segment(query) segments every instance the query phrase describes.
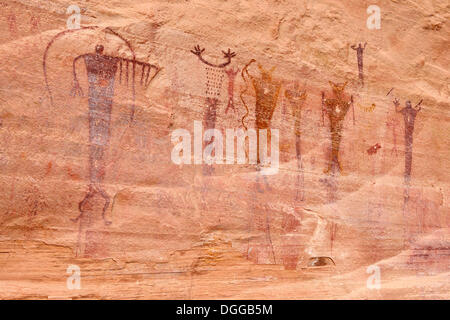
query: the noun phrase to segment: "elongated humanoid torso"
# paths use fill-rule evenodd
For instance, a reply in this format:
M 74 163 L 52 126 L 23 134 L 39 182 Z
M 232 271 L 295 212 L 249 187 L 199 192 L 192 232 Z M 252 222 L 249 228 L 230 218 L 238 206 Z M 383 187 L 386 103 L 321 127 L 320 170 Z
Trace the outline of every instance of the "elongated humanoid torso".
M 405 108 L 400 111 L 404 115 L 405 131 L 405 180 L 408 184 L 411 176 L 412 166 L 412 155 L 413 135 L 415 119 L 417 115 L 418 111 L 413 108 Z
M 325 104 L 327 112 L 330 122 L 330 130 L 332 138 L 332 148 L 333 156 L 337 156 L 342 136 L 343 121 L 347 113 L 351 103 L 345 101 L 341 98 L 336 99 L 326 99 Z
M 110 127 L 111 115 L 114 92 L 115 75 L 117 71 L 117 66 L 119 59 L 97 54 L 87 54 L 83 56 L 86 66 L 89 85 L 89 129 L 90 151 L 90 181 L 95 184 L 103 180 L 105 172 L 105 152 L 109 143 L 110 135 Z
M 270 123 L 275 109 L 279 93 L 281 87 L 281 83 L 265 81 L 262 79 L 251 77 L 252 82 L 256 95 L 256 125 L 258 129 L 266 129 L 270 127 Z
M 341 84 L 336 84 L 330 81 L 330 84 L 333 90 L 333 98 L 327 99 L 324 98 L 324 93 L 322 93 L 323 105 L 327 114 L 329 118 L 330 123 L 331 145 L 331 157 L 328 168 L 325 172 L 330 172 L 332 168 L 333 164 L 337 166 L 340 172 L 342 172 L 342 167 L 339 160 L 339 150 L 342 137 L 343 123 L 346 115 L 353 101 L 353 96 L 347 102 L 345 98 L 344 89 L 347 83 Z

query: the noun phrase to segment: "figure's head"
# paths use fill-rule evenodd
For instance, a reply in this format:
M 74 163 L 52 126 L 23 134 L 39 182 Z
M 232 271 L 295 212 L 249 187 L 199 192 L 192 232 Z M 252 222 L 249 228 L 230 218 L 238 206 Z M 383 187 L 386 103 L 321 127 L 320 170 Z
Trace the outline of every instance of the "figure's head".
M 410 99 L 409 101 L 408 99 L 405 103 L 406 107 L 408 108 L 412 108 L 411 103 Z
M 302 100 L 306 100 L 307 96 L 306 90 L 304 90 L 300 92 L 300 94 L 299 99 Z
M 306 90 L 299 91 L 297 90 L 287 90 L 285 91 L 285 95 L 289 100 L 296 101 L 305 101 L 307 97 L 307 93 Z M 298 91 L 298 96 L 297 94 Z
M 343 93 L 346 86 L 348 82 L 347 81 L 343 83 L 335 83 L 331 81 L 329 81 L 329 83 L 332 89 L 333 93 L 337 95 L 341 95 Z
M 265 70 L 260 63 L 259 65 L 258 63 L 258 67 L 261 73 L 262 80 L 265 82 L 271 82 L 272 80 L 272 74 L 275 69 L 275 66 L 273 67 L 269 70 Z
M 97 45 L 95 48 L 95 52 L 98 54 L 103 54 L 104 49 L 103 45 Z

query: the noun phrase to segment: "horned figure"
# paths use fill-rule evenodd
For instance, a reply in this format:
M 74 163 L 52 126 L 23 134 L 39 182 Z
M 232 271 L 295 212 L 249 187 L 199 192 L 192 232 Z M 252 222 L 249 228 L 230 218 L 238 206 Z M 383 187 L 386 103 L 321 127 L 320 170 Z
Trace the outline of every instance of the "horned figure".
M 291 107 L 294 120 L 294 132 L 296 140 L 296 152 L 297 164 L 299 172 L 301 172 L 301 178 L 299 174 L 297 181 L 297 198 L 299 198 L 299 188 L 301 193 L 300 200 L 302 201 L 304 200 L 303 179 L 303 170 L 301 154 L 301 131 L 300 127 L 301 123 L 301 111 L 307 97 L 306 89 L 300 90 L 298 82 L 296 82 L 293 90 L 289 90 L 289 89 L 285 91 L 285 96 L 288 100 Z M 301 179 L 302 185 L 300 188 L 300 178 Z
M 330 174 L 333 164 L 337 166 L 338 170 L 342 173 L 342 167 L 339 160 L 339 149 L 342 138 L 343 122 L 350 106 L 353 106 L 353 96 L 351 96 L 350 100 L 346 101 L 344 94 L 344 90 L 348 82 L 342 83 L 335 83 L 328 81 L 332 89 L 334 97 L 330 99 L 325 98 L 324 92 L 322 92 L 322 121 L 324 122 L 323 116 L 325 112 L 328 114 L 330 124 L 331 142 L 331 156 L 328 167 L 324 172 Z M 354 110 L 353 112 L 353 122 L 354 120 Z
M 353 45 L 352 44 L 351 48 L 356 51 L 357 55 L 358 66 L 359 74 L 359 78 L 361 82 L 362 86 L 364 86 L 364 82 L 363 65 L 363 54 L 367 44 L 366 42 L 363 47 L 360 42 L 358 45 L 359 46 Z
M 228 104 L 225 113 L 227 113 L 230 108 L 234 110 L 235 110 L 234 101 L 234 86 L 235 78 L 239 71 L 240 71 L 239 68 L 235 70 L 232 68 L 230 68 L 225 71 L 228 77 Z
M 202 50 L 198 44 L 191 52 L 198 57 L 199 60 L 206 65 L 207 80 L 206 85 L 206 101 L 207 105 L 203 120 L 203 126 L 206 130 L 215 128 L 215 126 L 217 115 L 217 107 L 224 76 L 223 69 L 231 63 L 231 59 L 237 55 L 229 49 L 227 52 L 223 51 L 222 52 L 226 61 L 220 64 L 214 64 L 209 62 L 202 57 L 202 53 L 206 50 L 203 48 Z M 206 175 L 211 175 L 213 171 L 213 166 L 208 166 L 203 168 L 203 173 Z M 213 142 L 214 136 L 211 140 L 206 142 L 205 146 Z
M 258 77 L 252 76 L 248 71 L 249 66 L 257 60 L 252 59 L 242 70 L 241 75 L 246 85 L 250 80 L 255 92 L 256 98 L 256 104 L 255 108 L 256 118 L 256 126 L 258 130 L 266 129 L 268 131 L 269 139 L 270 141 L 271 134 L 270 127 L 273 114 L 276 107 L 279 94 L 281 87 L 281 82 L 273 79 L 272 74 L 275 68 L 274 66 L 269 70 L 264 69 L 261 64 L 258 63 L 258 68 L 260 72 L 260 76 Z M 247 84 L 245 88 L 241 93 L 241 99 L 246 109 L 246 113 L 242 119 L 242 125 L 247 131 L 247 127 L 244 122 L 245 118 L 249 115 L 249 109 L 242 95 L 247 91 L 248 87 Z M 260 138 L 258 133 L 257 135 L 257 164 L 261 164 L 260 153 Z
M 271 137 L 271 130 L 270 132 L 271 121 L 277 102 L 282 83 L 273 79 L 272 74 L 275 68 L 275 66 L 269 70 L 264 69 L 258 62 L 259 76 L 251 75 L 248 69 L 257 60 L 251 59 L 240 72 L 245 84 L 245 88 L 241 92 L 240 97 L 242 102 L 246 109 L 246 112 L 241 121 L 244 128 L 248 129 L 244 121 L 249 114 L 249 110 L 247 105 L 243 96 L 247 92 L 250 82 L 254 90 L 256 99 L 255 106 L 256 126 L 258 130 L 267 130 L 270 141 Z M 261 263 L 260 259 L 260 255 L 265 255 L 276 265 L 276 260 L 271 237 L 270 218 L 270 209 L 266 206 L 262 211 L 255 212 L 250 223 L 250 229 L 256 229 L 264 232 L 264 243 L 267 245 L 263 245 L 258 249 L 249 241 L 248 255 L 252 260 L 256 260 L 257 263 Z M 257 132 L 257 171 L 260 171 L 260 166 L 262 162 L 260 148 L 260 132 Z M 256 188 L 259 193 L 265 193 L 259 184 L 260 175 L 256 175 Z M 263 176 L 266 188 L 269 192 L 271 189 L 265 175 Z
M 413 108 L 410 100 L 406 101 L 405 108 L 399 110 L 400 103 L 398 99 L 395 99 L 393 102 L 395 107 L 395 111 L 403 114 L 405 125 L 405 165 L 404 180 L 406 188 L 405 191 L 405 202 L 409 198 L 409 194 L 408 190 L 410 185 L 411 178 L 412 162 L 412 155 L 413 135 L 415 119 L 418 113 L 421 109 L 420 105 L 424 101 L 422 100 Z
M 103 188 L 102 183 L 104 179 L 106 163 L 105 154 L 109 144 L 111 115 L 116 77 L 117 70 L 119 69 L 119 82 L 122 82 L 123 67 L 126 67 L 126 82 L 128 86 L 128 79 L 129 69 L 132 68 L 132 80 L 134 85 L 136 70 L 136 66 L 141 66 L 141 72 L 140 83 L 147 85 L 156 75 L 160 70 L 160 68 L 150 64 L 124 58 L 111 56 L 103 54 L 104 49 L 103 45 L 97 45 L 94 53 L 83 54 L 75 58 L 73 62 L 73 88 L 71 92 L 71 96 L 84 95 L 78 81 L 76 71 L 76 64 L 80 59 L 84 60 L 87 72 L 89 87 L 89 140 L 90 144 L 89 161 L 89 177 L 90 179 L 89 190 L 83 199 L 79 204 L 80 215 L 74 221 L 78 221 L 83 215 L 85 205 L 95 194 L 99 194 L 104 198 L 105 202 L 102 213 L 102 217 L 107 225 L 112 222 L 106 220 L 105 213 L 110 203 L 110 197 Z M 149 79 L 151 69 L 155 69 L 155 74 Z

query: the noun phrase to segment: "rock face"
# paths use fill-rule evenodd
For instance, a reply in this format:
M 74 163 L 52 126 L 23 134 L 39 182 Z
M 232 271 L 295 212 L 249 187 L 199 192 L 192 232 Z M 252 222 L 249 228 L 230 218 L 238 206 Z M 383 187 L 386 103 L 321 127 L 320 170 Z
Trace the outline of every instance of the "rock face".
M 369 299 L 450 299 L 449 177 L 450 173 L 449 70 L 449 1 L 333 1 L 329 0 L 229 1 L 84 1 L 74 7 L 70 1 L 8 1 L 2 1 L 0 17 L 0 173 L 0 298 L 198 299 L 202 298 Z M 236 153 L 242 161 L 228 157 L 230 136 L 239 131 L 250 136 L 243 150 L 237 142 Z M 255 151 L 266 146 L 270 159 Z

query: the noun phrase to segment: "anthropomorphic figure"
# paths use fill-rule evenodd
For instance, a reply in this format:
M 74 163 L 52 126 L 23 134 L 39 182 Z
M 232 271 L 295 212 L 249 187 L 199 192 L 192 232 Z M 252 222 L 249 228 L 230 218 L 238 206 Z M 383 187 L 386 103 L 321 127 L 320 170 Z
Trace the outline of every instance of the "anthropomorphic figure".
M 73 68 L 74 85 L 72 91 L 72 96 L 84 94 L 78 82 L 76 71 L 76 64 L 80 59 L 84 60 L 87 72 L 89 87 L 89 138 L 90 146 L 89 159 L 90 179 L 89 190 L 79 205 L 80 215 L 74 220 L 77 221 L 82 217 L 85 205 L 95 194 L 99 194 L 104 198 L 105 202 L 102 213 L 102 216 L 106 224 L 112 223 L 105 219 L 105 213 L 110 203 L 110 198 L 104 189 L 102 185 L 105 176 L 106 160 L 106 152 L 109 145 L 111 115 L 116 77 L 117 69 L 125 63 L 128 71 L 128 64 L 132 65 L 134 76 L 136 65 L 142 66 L 143 74 L 146 68 L 148 75 L 152 68 L 159 72 L 159 68 L 150 64 L 118 57 L 115 57 L 103 54 L 104 49 L 103 45 L 97 45 L 94 53 L 83 54 L 74 59 Z M 122 75 L 122 69 L 120 69 L 120 75 Z
M 423 100 L 422 100 L 413 108 L 409 99 L 405 104 L 405 108 L 399 110 L 400 103 L 398 99 L 393 100 L 396 112 L 402 113 L 404 118 L 405 130 L 405 167 L 404 178 L 405 184 L 408 188 L 411 180 L 412 160 L 412 154 L 413 136 L 415 119 L 418 113 L 421 109 L 420 106 Z M 405 194 L 405 197 L 408 197 L 408 194 Z
M 252 63 L 256 62 L 253 58 L 243 69 L 241 73 L 243 79 L 246 83 L 250 80 L 255 92 L 256 98 L 256 104 L 255 108 L 256 118 L 256 126 L 258 130 L 266 129 L 270 140 L 271 135 L 270 126 L 274 111 L 276 107 L 279 94 L 281 87 L 281 82 L 273 79 L 272 74 L 275 68 L 275 67 L 269 70 L 264 69 L 261 64 L 258 64 L 258 68 L 260 72 L 260 76 L 254 76 L 249 73 L 248 68 Z M 249 111 L 247 105 L 242 95 L 246 90 L 241 93 L 241 99 L 243 102 L 247 112 L 242 119 L 242 123 L 245 129 L 246 127 L 244 120 L 248 115 Z M 257 134 L 257 165 L 261 163 L 259 152 L 260 149 L 259 132 Z
M 40 23 L 40 18 L 37 16 L 33 16 L 35 15 L 31 16 L 30 21 L 30 31 L 32 31 L 33 32 L 38 31 L 39 21 Z
M 238 74 L 240 70 L 238 69 L 234 70 L 233 68 L 230 68 L 225 71 L 228 77 L 228 104 L 225 113 L 227 113 L 230 108 L 234 110 L 235 112 L 234 99 L 234 88 L 235 78 L 237 74 Z
M 363 63 L 363 54 L 367 44 L 366 42 L 363 47 L 360 42 L 358 45 L 359 46 L 353 45 L 352 44 L 351 48 L 356 51 L 357 55 L 358 66 L 359 74 L 359 78 L 361 82 L 362 86 L 364 86 L 364 82 Z
M 231 63 L 231 59 L 237 55 L 229 49 L 227 52 L 223 51 L 222 52 L 226 61 L 220 64 L 214 64 L 209 62 L 202 57 L 202 55 L 205 49 L 201 49 L 197 44 L 191 52 L 198 57 L 199 60 L 206 65 L 207 80 L 206 85 L 206 109 L 203 118 L 203 124 L 204 130 L 213 129 L 215 128 L 217 113 L 217 109 L 224 76 L 224 68 Z M 213 171 L 213 167 L 207 165 L 203 167 L 203 175 L 211 175 Z M 213 142 L 214 137 L 212 137 L 210 141 L 206 141 L 204 145 L 207 145 Z
M 16 36 L 18 31 L 17 29 L 17 25 L 16 16 L 14 13 L 10 13 L 7 18 L 9 27 L 9 29 L 11 36 Z
M 353 104 L 353 96 L 351 96 L 350 100 L 346 100 L 344 94 L 344 90 L 348 82 L 337 84 L 329 81 L 333 94 L 333 98 L 325 98 L 325 95 L 322 91 L 322 105 L 324 109 L 323 112 L 327 112 L 330 124 L 331 142 L 331 156 L 328 168 L 324 173 L 330 173 L 334 164 L 342 174 L 342 167 L 339 160 L 339 150 L 342 137 L 343 123 L 346 115 L 349 109 Z
M 243 104 L 246 109 L 246 113 L 241 120 L 243 126 L 247 131 L 247 127 L 244 121 L 249 114 L 249 110 L 246 102 L 244 96 L 250 85 L 253 89 L 255 94 L 255 113 L 257 133 L 256 132 L 257 142 L 256 148 L 257 152 L 257 171 L 261 171 L 261 166 L 265 161 L 260 156 L 260 130 L 267 130 L 268 138 L 267 144 L 271 144 L 271 122 L 281 88 L 281 82 L 274 79 L 272 75 L 275 67 L 268 70 L 264 69 L 262 65 L 258 64 L 259 75 L 252 75 L 248 68 L 257 61 L 253 59 L 242 69 L 241 75 L 245 84 L 245 88 L 241 93 L 240 97 Z M 258 263 L 272 263 L 276 264 L 276 260 L 271 235 L 271 223 L 270 214 L 271 210 L 267 205 L 262 208 L 255 211 L 250 224 L 250 230 L 263 232 L 263 235 L 258 239 L 249 240 L 248 258 Z M 263 193 L 266 191 L 271 191 L 266 175 L 263 175 L 265 190 L 260 186 L 260 174 L 256 174 L 256 189 L 257 193 Z M 257 208 L 260 205 L 256 204 Z
M 134 122 L 135 100 L 136 95 L 135 88 L 136 76 L 140 77 L 140 85 L 147 87 L 161 69 L 154 65 L 137 61 L 135 57 L 135 53 L 129 42 L 109 27 L 103 29 L 97 26 L 90 26 L 77 29 L 71 29 L 62 31 L 53 37 L 45 49 L 42 63 L 46 88 L 48 92 L 50 104 L 54 107 L 56 106 L 48 75 L 49 53 L 54 43 L 71 34 L 75 34 L 102 30 L 107 34 L 112 35 L 114 39 L 124 44 L 131 59 L 104 54 L 105 48 L 100 44 L 96 45 L 94 52 L 80 55 L 73 60 L 73 87 L 70 93 L 73 97 L 77 95 L 84 96 L 83 91 L 79 83 L 76 70 L 78 62 L 83 61 L 87 73 L 88 93 L 89 145 L 89 183 L 88 190 L 78 206 L 80 213 L 73 221 L 79 223 L 77 254 L 86 254 L 88 250 L 83 250 L 83 244 L 91 242 L 89 234 L 98 234 L 96 230 L 86 231 L 85 226 L 90 224 L 91 216 L 84 214 L 90 210 L 89 202 L 98 194 L 105 202 L 102 212 L 102 220 L 108 226 L 111 222 L 106 219 L 105 215 L 110 203 L 110 198 L 103 185 L 107 167 L 111 164 L 107 162 L 107 151 L 109 146 L 111 117 L 115 87 L 119 83 L 125 82 L 127 87 L 131 84 L 130 91 L 132 98 L 131 110 L 128 128 Z M 140 76 L 137 71 L 141 71 Z
M 393 140 L 393 147 L 391 151 L 391 155 L 395 153 L 396 158 L 398 156 L 397 143 L 397 132 L 396 130 L 398 122 L 395 118 L 391 118 L 387 120 L 386 125 L 388 128 L 392 128 Z
M 413 136 L 415 120 L 416 117 L 421 108 L 420 106 L 423 100 L 422 100 L 413 108 L 409 99 L 405 104 L 405 108 L 399 110 L 400 102 L 396 97 L 393 102 L 395 107 L 395 111 L 403 114 L 404 119 L 405 133 L 405 160 L 404 183 L 404 195 L 403 208 L 404 228 L 405 240 L 409 238 L 409 241 L 411 241 L 411 226 L 406 218 L 406 214 L 408 211 L 417 210 L 417 208 L 411 210 L 408 206 L 410 199 L 411 171 L 412 171 L 412 158 Z
M 307 95 L 306 90 L 300 90 L 298 82 L 296 82 L 293 90 L 289 89 L 285 90 L 285 96 L 289 102 L 291 107 L 294 120 L 294 132 L 296 140 L 296 152 L 297 164 L 299 172 L 297 183 L 297 194 L 296 198 L 302 201 L 304 200 L 303 175 L 303 170 L 301 152 L 301 112 L 305 102 Z

